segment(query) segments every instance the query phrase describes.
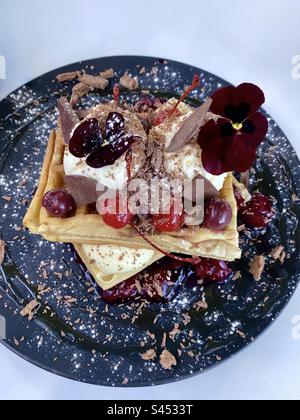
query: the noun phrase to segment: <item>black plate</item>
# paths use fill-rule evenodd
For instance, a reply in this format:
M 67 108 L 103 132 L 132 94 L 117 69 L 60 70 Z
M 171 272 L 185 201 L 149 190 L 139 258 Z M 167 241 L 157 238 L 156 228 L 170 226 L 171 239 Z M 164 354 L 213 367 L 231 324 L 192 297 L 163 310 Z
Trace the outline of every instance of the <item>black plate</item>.
M 53 81 L 57 73 L 85 68 L 94 73 L 113 67 L 120 76 L 127 70 L 136 75 L 144 65 L 149 73 L 140 76 L 142 88 L 162 92 L 167 96 L 180 93 L 198 71 L 201 75 L 202 86 L 193 96 L 195 102 L 202 100 L 218 88 L 227 84 L 218 77 L 193 67 L 175 62 L 142 57 L 110 57 L 79 63 L 54 71 L 31 82 L 14 93 L 0 103 L 0 184 L 1 196 L 12 196 L 12 202 L 1 201 L 1 233 L 7 244 L 8 251 L 0 278 L 0 313 L 5 316 L 7 323 L 7 340 L 2 343 L 27 360 L 51 372 L 79 381 L 108 386 L 144 386 L 177 381 L 202 372 L 235 354 L 255 339 L 274 321 L 291 298 L 299 281 L 300 268 L 299 259 L 300 241 L 298 224 L 300 207 L 297 199 L 300 187 L 300 166 L 296 154 L 278 126 L 271 118 L 268 140 L 262 148 L 252 178 L 252 188 L 273 196 L 277 201 L 278 217 L 264 233 L 242 234 L 243 246 L 248 252 L 235 267 L 242 277 L 225 285 L 213 285 L 204 290 L 200 288 L 185 288 L 172 303 L 161 305 L 151 305 L 141 310 L 138 320 L 134 324 L 130 321 L 137 311 L 126 307 L 106 306 L 97 295 L 88 292 L 85 275 L 74 260 L 73 250 L 69 245 L 52 244 L 20 229 L 27 205 L 26 200 L 30 200 L 37 184 L 50 129 L 56 125 L 56 101 L 61 94 L 70 92 L 71 83 L 60 85 Z M 150 348 L 155 348 L 159 356 L 164 334 L 172 331 L 175 323 L 180 323 L 182 332 L 173 340 L 167 339 L 167 348 L 176 355 L 179 347 L 183 351 L 176 367 L 169 371 L 163 370 L 158 360 L 145 362 L 140 355 Z M 283 265 L 268 258 L 263 280 L 257 283 L 249 276 L 248 265 L 252 256 L 266 254 L 278 244 L 284 245 L 287 255 Z M 32 321 L 20 316 L 21 309 L 36 296 L 38 284 L 52 289 L 43 294 L 40 308 Z M 209 309 L 197 311 L 193 305 L 205 297 Z M 182 314 L 188 314 L 192 320 L 188 325 L 184 325 Z M 101 101 L 101 96 L 97 95 L 84 101 Z M 154 67 L 159 68 L 156 77 L 151 71 Z M 156 341 L 150 335 L 146 332 L 155 333 Z M 72 297 L 71 304 L 66 296 Z

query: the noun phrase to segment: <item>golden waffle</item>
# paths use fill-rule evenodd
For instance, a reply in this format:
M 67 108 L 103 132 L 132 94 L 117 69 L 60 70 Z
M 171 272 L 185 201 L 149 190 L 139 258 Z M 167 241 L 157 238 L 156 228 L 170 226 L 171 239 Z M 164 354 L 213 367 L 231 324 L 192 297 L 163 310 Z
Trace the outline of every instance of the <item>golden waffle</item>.
M 105 244 L 123 246 L 138 249 L 153 249 L 143 239 L 135 235 L 132 228 L 128 227 L 120 230 L 113 229 L 105 224 L 100 216 L 96 214 L 89 214 L 89 207 L 79 207 L 74 217 L 63 219 L 51 217 L 41 205 L 44 194 L 50 190 L 64 188 L 64 173 L 63 162 L 65 145 L 60 129 L 51 133 L 42 170 L 39 186 L 24 220 L 24 224 L 32 233 L 41 235 L 46 239 L 53 242 L 60 242 L 78 244 L 101 245 Z M 239 248 L 239 237 L 237 229 L 237 204 L 234 196 L 233 183 L 233 176 L 229 174 L 221 191 L 221 197 L 229 202 L 233 211 L 233 217 L 231 223 L 224 232 L 215 232 L 202 227 L 196 230 L 187 229 L 171 235 L 167 234 L 154 235 L 151 239 L 162 249 L 169 252 L 233 261 L 241 256 L 241 252 Z

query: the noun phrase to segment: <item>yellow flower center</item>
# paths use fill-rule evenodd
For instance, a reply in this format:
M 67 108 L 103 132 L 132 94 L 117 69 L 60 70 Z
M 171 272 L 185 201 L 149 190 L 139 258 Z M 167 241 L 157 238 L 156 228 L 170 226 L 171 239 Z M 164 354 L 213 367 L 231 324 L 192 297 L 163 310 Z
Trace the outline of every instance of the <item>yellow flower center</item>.
M 233 128 L 237 131 L 240 131 L 243 127 L 243 123 L 234 123 L 232 124 Z

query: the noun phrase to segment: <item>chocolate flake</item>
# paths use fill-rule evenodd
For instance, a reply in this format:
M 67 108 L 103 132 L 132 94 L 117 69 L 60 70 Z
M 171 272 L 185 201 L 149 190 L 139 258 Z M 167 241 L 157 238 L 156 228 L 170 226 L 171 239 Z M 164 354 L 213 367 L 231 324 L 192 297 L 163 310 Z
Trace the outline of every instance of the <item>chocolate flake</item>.
M 20 313 L 22 317 L 28 316 L 28 319 L 31 320 L 33 319 L 33 315 L 34 311 L 39 305 L 39 304 L 36 300 L 32 300 L 28 305 L 27 304 Z
M 64 140 L 66 144 L 69 144 L 71 133 L 76 125 L 80 121 L 77 115 L 74 111 L 66 97 L 62 97 L 58 102 L 58 107 L 60 118 L 61 124 L 61 128 Z
M 253 276 L 256 281 L 260 281 L 265 267 L 266 259 L 264 256 L 255 256 L 251 263 L 250 264 L 250 272 Z
M 114 70 L 115 69 L 111 68 L 106 70 L 105 71 L 100 73 L 100 77 L 104 79 L 110 79 L 114 77 Z
M 157 355 L 154 349 L 151 349 L 146 352 L 146 353 L 141 355 L 142 359 L 146 361 L 150 361 L 154 360 L 157 356 Z
M 275 261 L 280 259 L 284 251 L 284 247 L 281 245 L 273 249 L 270 255 Z
M 138 89 L 139 86 L 139 82 L 137 77 L 134 78 L 129 75 L 127 71 L 121 78 L 120 81 L 120 85 L 125 88 L 132 91 Z
M 4 261 L 5 255 L 5 242 L 2 240 L 0 240 L 0 265 L 1 267 Z
M 4 201 L 9 202 L 13 201 L 12 200 L 12 197 L 10 196 L 5 195 L 1 197 Z
M 170 144 L 166 150 L 167 153 L 173 153 L 179 150 L 185 146 L 193 137 L 197 135 L 199 131 L 205 120 L 206 115 L 210 108 L 212 103 L 212 99 L 207 99 L 199 108 L 195 110 L 191 116 L 187 119 L 179 130 L 173 138 Z
M 73 71 L 75 72 L 68 72 L 57 75 L 56 80 L 61 83 L 63 82 L 72 81 L 74 80 L 81 75 L 81 72 L 77 71 Z
M 173 354 L 168 351 L 169 350 L 164 350 L 160 357 L 160 363 L 164 370 L 171 370 L 173 366 L 177 366 L 177 361 Z
M 86 74 L 85 74 L 78 78 L 78 80 L 82 83 L 83 83 L 92 89 L 96 89 L 105 90 L 107 87 L 109 83 L 108 80 L 100 76 L 94 76 Z

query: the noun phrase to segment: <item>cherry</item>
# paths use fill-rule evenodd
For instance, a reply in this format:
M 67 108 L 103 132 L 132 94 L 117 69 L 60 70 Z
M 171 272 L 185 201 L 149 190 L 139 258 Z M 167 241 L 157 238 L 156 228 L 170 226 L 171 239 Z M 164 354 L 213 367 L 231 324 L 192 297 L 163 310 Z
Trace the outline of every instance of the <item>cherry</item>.
M 76 209 L 76 204 L 73 198 L 67 191 L 63 190 L 53 190 L 46 193 L 42 201 L 42 205 L 48 212 L 51 215 L 58 218 L 66 218 L 74 216 Z
M 108 116 L 106 122 L 106 138 L 110 144 L 112 144 L 125 134 L 125 119 L 123 115 L 117 112 L 111 112 Z
M 100 148 L 89 155 L 86 161 L 87 165 L 93 168 L 97 169 L 112 165 L 126 152 L 130 149 L 129 148 L 141 137 L 139 137 L 132 135 L 128 135 L 118 139 L 113 145 L 109 144 Z
M 202 258 L 199 263 L 195 265 L 195 272 L 199 279 L 216 282 L 220 282 L 225 280 L 232 274 L 232 270 L 227 266 L 226 262 L 218 260 Z
M 102 216 L 104 223 L 116 229 L 120 229 L 125 227 L 131 223 L 133 219 L 134 215 L 132 215 L 129 211 L 128 209 L 126 213 L 120 213 L 120 198 L 118 194 L 114 203 L 111 199 L 111 203 L 112 205 L 111 207 L 116 209 L 116 213 L 109 213 L 109 208 L 107 212 L 108 213 L 103 214 Z M 108 206 L 108 199 L 105 204 L 107 208 Z
M 132 300 L 138 297 L 149 300 L 152 302 L 166 302 L 171 300 L 176 294 L 178 290 L 188 278 L 188 271 L 183 263 L 170 260 L 168 258 L 164 258 L 143 272 L 136 275 L 124 282 L 109 290 L 102 292 L 102 298 L 107 302 L 112 304 L 123 303 L 129 300 Z M 138 289 L 137 284 L 141 285 Z
M 251 200 L 246 205 L 241 208 L 240 214 L 242 219 L 244 223 L 251 227 L 256 228 L 265 228 L 274 216 L 273 203 L 271 199 L 267 197 L 260 193 L 254 193 Z
M 228 202 L 224 200 L 220 199 L 211 199 L 206 202 L 205 206 L 204 225 L 209 229 L 216 231 L 222 231 L 227 228 L 231 221 L 233 216 L 232 209 Z
M 78 158 L 84 158 L 89 154 L 97 150 L 101 146 L 102 142 L 102 137 L 99 123 L 97 119 L 93 118 L 82 122 L 74 131 L 72 135 L 69 143 L 69 147 L 70 153 L 74 156 Z
M 185 217 L 183 213 L 179 214 L 175 214 L 174 209 L 174 207 L 171 207 L 170 214 L 165 214 L 153 215 L 152 217 L 152 221 L 155 228 L 157 230 L 160 232 L 178 232 L 183 226 L 185 222 Z

